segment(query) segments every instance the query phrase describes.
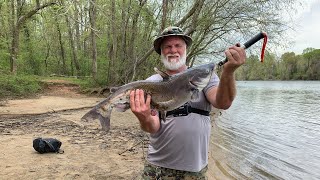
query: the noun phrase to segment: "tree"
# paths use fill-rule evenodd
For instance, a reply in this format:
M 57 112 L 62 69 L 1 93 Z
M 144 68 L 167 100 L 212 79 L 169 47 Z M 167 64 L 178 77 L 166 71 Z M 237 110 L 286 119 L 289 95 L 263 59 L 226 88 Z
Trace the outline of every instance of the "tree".
M 320 49 L 314 49 L 313 51 L 303 54 L 303 56 L 306 60 L 308 62 L 307 69 L 306 73 L 308 77 L 308 79 L 315 80 L 320 80 Z
M 19 47 L 19 40 L 20 30 L 23 25 L 24 25 L 28 18 L 32 17 L 35 14 L 40 10 L 53 5 L 58 4 L 55 2 L 49 2 L 42 5 L 40 5 L 39 1 L 37 1 L 37 5 L 33 9 L 29 11 L 25 14 L 24 15 L 20 15 L 20 9 L 22 8 L 21 3 L 20 1 L 17 1 L 18 7 L 17 6 L 18 11 L 17 16 L 18 17 L 16 22 L 14 24 L 14 16 L 15 8 L 14 1 L 11 1 L 12 19 L 12 38 L 11 49 L 10 58 L 11 72 L 12 74 L 16 74 L 17 72 L 17 58 Z
M 292 10 L 293 5 L 299 1 L 287 0 L 282 1 L 276 0 L 259 1 L 251 0 L 213 0 L 209 1 L 203 0 L 176 0 L 172 1 L 164 0 L 160 1 L 132 0 L 113 1 L 59 0 L 59 6 L 54 6 L 43 11 L 39 9 L 34 13 L 39 15 L 26 18 L 27 13 L 39 7 L 44 8 L 45 3 L 40 4 L 40 1 L 15 0 L 17 1 L 0 1 L 0 22 L 4 25 L 0 27 L 1 48 L 1 59 L 8 59 L 9 61 L 2 61 L 1 65 L 16 72 L 18 65 L 24 68 L 19 68 L 19 72 L 26 74 L 38 74 L 42 71 L 46 74 L 79 75 L 93 75 L 94 82 L 103 85 L 119 85 L 134 80 L 143 79 L 153 73 L 153 67 L 162 67 L 158 54 L 154 53 L 152 43 L 154 38 L 166 27 L 170 25 L 182 27 L 188 35 L 192 36 L 193 44 L 188 50 L 188 62 L 190 66 L 196 64 L 221 60 L 225 58 L 223 52 L 230 45 L 247 40 L 260 31 L 266 31 L 272 38 L 271 42 L 277 42 L 276 38 L 281 36 L 286 28 L 290 28 L 287 22 L 280 18 L 281 16 L 280 10 Z M 260 76 L 251 76 L 250 78 L 259 78 L 268 79 L 275 74 L 279 74 L 280 70 L 270 74 L 265 73 L 267 68 L 280 69 L 274 67 L 286 66 L 279 62 L 279 66 L 274 66 L 274 63 L 260 65 L 256 67 L 265 72 Z M 297 68 L 314 66 L 310 58 L 309 63 L 296 65 Z M 17 63 L 17 50 L 20 42 L 20 47 L 19 59 L 24 60 Z M 36 68 L 25 68 L 32 62 Z M 251 73 L 251 66 L 243 70 Z M 13 32 L 20 33 L 20 41 L 18 35 L 12 36 Z M 40 68 L 46 67 L 45 72 Z M 97 13 L 93 16 L 93 9 Z M 242 77 L 248 78 L 245 73 Z M 18 19 L 23 16 L 23 21 Z M 299 68 L 296 73 L 301 73 Z M 23 29 L 25 33 L 19 32 Z
M 283 62 L 285 73 L 285 79 L 292 79 L 294 74 L 297 72 L 297 60 L 294 52 L 289 52 L 291 53 L 284 53 L 281 57 L 282 62 Z
M 97 81 L 97 53 L 96 40 L 96 36 L 94 30 L 95 32 L 96 24 L 96 2 L 95 0 L 91 0 L 90 3 L 89 11 L 91 30 L 91 34 L 92 52 L 92 75 L 95 81 L 96 79 Z

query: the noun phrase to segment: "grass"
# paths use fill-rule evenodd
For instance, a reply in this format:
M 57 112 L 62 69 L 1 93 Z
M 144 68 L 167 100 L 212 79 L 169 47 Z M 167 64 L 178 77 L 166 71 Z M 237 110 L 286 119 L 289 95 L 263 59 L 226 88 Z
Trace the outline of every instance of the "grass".
M 31 95 L 36 93 L 40 91 L 41 89 L 41 84 L 36 76 L 19 76 L 3 75 L 3 73 L 0 77 L 0 98 L 13 97 L 18 97 Z

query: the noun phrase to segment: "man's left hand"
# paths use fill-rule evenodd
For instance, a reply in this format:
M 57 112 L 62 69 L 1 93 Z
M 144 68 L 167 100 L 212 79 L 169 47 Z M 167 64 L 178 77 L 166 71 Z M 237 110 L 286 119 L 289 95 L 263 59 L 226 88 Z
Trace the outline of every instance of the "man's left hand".
M 239 67 L 243 64 L 245 63 L 246 58 L 246 54 L 244 48 L 237 46 L 230 46 L 225 52 L 226 56 L 228 60 L 228 62 L 224 64 L 224 71 L 233 72 Z

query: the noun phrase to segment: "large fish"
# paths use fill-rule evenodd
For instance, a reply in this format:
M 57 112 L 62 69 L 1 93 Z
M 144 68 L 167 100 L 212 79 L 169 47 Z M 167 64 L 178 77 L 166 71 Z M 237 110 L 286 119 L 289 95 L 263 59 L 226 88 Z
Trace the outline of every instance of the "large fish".
M 203 65 L 188 69 L 180 73 L 171 76 L 163 72 L 156 69 L 154 70 L 158 73 L 164 78 L 160 81 L 147 81 L 149 80 L 136 81 L 126 84 L 118 88 L 108 97 L 104 100 L 99 103 L 92 109 L 81 118 L 87 120 L 99 119 L 103 130 L 109 131 L 110 127 L 110 119 L 111 113 L 113 108 L 121 112 L 123 112 L 130 108 L 130 92 L 135 89 L 142 89 L 147 94 L 151 94 L 151 104 L 152 108 L 157 109 L 161 114 L 165 116 L 166 111 L 170 111 L 175 109 L 181 106 L 187 102 L 198 97 L 198 94 L 208 83 L 214 70 L 215 64 L 212 63 Z

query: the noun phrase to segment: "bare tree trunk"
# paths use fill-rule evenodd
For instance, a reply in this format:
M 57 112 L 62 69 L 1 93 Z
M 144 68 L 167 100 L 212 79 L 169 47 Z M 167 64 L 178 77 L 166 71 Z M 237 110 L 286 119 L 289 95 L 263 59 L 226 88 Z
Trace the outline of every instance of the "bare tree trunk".
M 128 61 L 127 44 L 127 37 L 128 29 L 129 19 L 131 0 L 126 5 L 126 0 L 123 0 L 122 4 L 121 15 L 122 22 L 121 31 L 121 43 L 119 47 L 120 48 L 119 52 L 120 51 L 119 55 L 120 57 L 120 64 L 118 68 L 118 72 L 122 75 L 120 79 L 121 81 L 126 76 L 125 71 L 126 73 L 126 62 Z
M 66 22 L 68 29 L 69 40 L 72 51 L 72 59 L 71 68 L 73 68 L 73 62 L 76 69 L 76 73 L 78 73 L 75 75 L 79 76 L 80 74 L 80 67 L 77 55 L 77 53 L 76 49 L 73 35 L 72 30 L 72 29 L 68 15 L 66 13 L 65 18 L 66 18 Z M 74 75 L 73 72 L 72 70 L 72 75 Z
M 17 58 L 19 47 L 19 40 L 20 30 L 21 26 L 25 23 L 27 19 L 31 17 L 35 14 L 40 10 L 53 5 L 57 3 L 54 2 L 49 2 L 40 6 L 40 5 L 28 12 L 24 15 L 19 15 L 16 23 L 12 25 L 13 27 L 13 31 L 12 29 L 13 34 L 12 39 L 10 57 L 10 69 L 12 74 L 16 75 L 17 71 Z M 13 12 L 11 13 L 14 14 L 14 2 L 12 1 L 11 7 Z M 18 7 L 20 12 L 22 11 L 20 11 L 22 7 Z M 20 3 L 22 2 L 18 1 L 16 2 Z
M 79 21 L 79 9 L 77 3 L 77 1 L 74 1 L 74 10 L 75 8 L 74 16 L 76 17 L 74 17 L 76 20 L 75 24 L 76 38 L 76 46 L 78 51 L 81 51 L 80 35 L 80 29 L 78 21 Z
M 57 18 L 58 17 L 55 17 L 56 21 L 56 27 L 58 32 L 58 36 L 60 48 L 61 57 L 62 61 L 62 74 L 65 75 L 67 74 L 66 60 L 65 55 L 65 51 L 62 39 L 62 36 L 60 28 L 59 22 Z
M 166 28 L 167 14 L 167 10 L 168 2 L 167 0 L 163 0 L 162 5 L 162 18 L 161 27 L 161 31 L 165 29 Z
M 89 15 L 87 15 L 87 9 L 89 8 L 88 5 L 90 6 L 90 2 L 86 3 L 82 6 L 80 11 L 81 11 L 80 21 L 81 21 L 82 26 L 79 26 L 84 29 L 80 30 L 84 32 L 88 32 L 91 31 L 87 29 L 89 29 L 89 25 L 86 24 L 88 23 L 87 19 Z M 92 39 L 88 36 L 85 36 L 83 41 L 82 42 L 82 48 L 83 56 L 86 58 L 88 58 L 91 51 L 89 49 L 88 45 L 91 40 Z M 89 20 L 90 22 L 90 18 L 89 16 Z M 91 61 L 90 62 L 91 64 Z
M 109 27 L 110 27 L 110 33 L 109 35 L 111 44 L 108 53 L 109 51 L 109 59 L 108 76 L 108 83 L 110 79 L 116 80 L 115 79 L 114 77 L 115 73 L 110 73 L 111 69 L 116 69 L 116 64 L 117 48 L 117 30 L 118 32 L 116 25 L 117 27 L 116 18 L 115 16 L 116 12 L 115 1 L 111 1 L 111 23 Z
M 135 67 L 137 62 L 137 57 L 135 57 L 134 49 L 135 45 L 136 32 L 139 30 L 137 30 L 137 26 L 138 18 L 139 18 L 142 7 L 145 5 L 146 1 L 147 0 L 140 0 L 140 4 L 139 10 L 136 11 L 134 18 L 133 16 L 131 31 L 131 37 L 129 43 L 130 43 L 129 46 L 128 52 L 129 58 L 133 61 Z M 132 76 L 131 81 L 136 77 Z M 126 79 L 126 83 L 129 80 L 129 79 Z M 133 68 L 130 69 L 134 70 Z M 133 74 L 135 74 L 134 72 Z M 128 78 L 128 76 L 126 77 Z
M 48 65 L 48 59 L 50 55 L 50 51 L 51 47 L 50 49 L 50 44 L 47 38 L 46 40 L 47 48 L 46 55 L 44 60 L 45 66 L 45 71 L 47 75 Z
M 29 62 L 28 63 L 31 67 L 33 71 L 33 74 L 38 75 L 40 75 L 40 68 L 35 59 L 34 53 L 33 46 L 31 42 L 30 35 L 30 31 L 27 25 L 25 23 L 23 27 L 25 37 L 25 41 L 27 45 L 28 59 L 25 60 Z
M 97 80 L 97 52 L 96 43 L 96 39 L 94 31 L 96 27 L 96 0 L 91 0 L 90 2 L 89 13 L 91 28 L 91 33 L 92 51 L 92 71 L 93 79 L 96 80 Z
M 17 64 L 16 66 L 17 52 L 17 48 L 18 48 L 16 44 L 18 44 L 18 43 L 14 41 L 17 41 L 15 40 L 20 38 L 16 36 L 15 23 L 15 6 L 14 1 L 11 1 L 11 13 L 10 24 L 12 35 L 11 34 L 12 39 L 11 42 L 12 40 L 10 51 L 10 71 L 14 74 L 16 74 Z

